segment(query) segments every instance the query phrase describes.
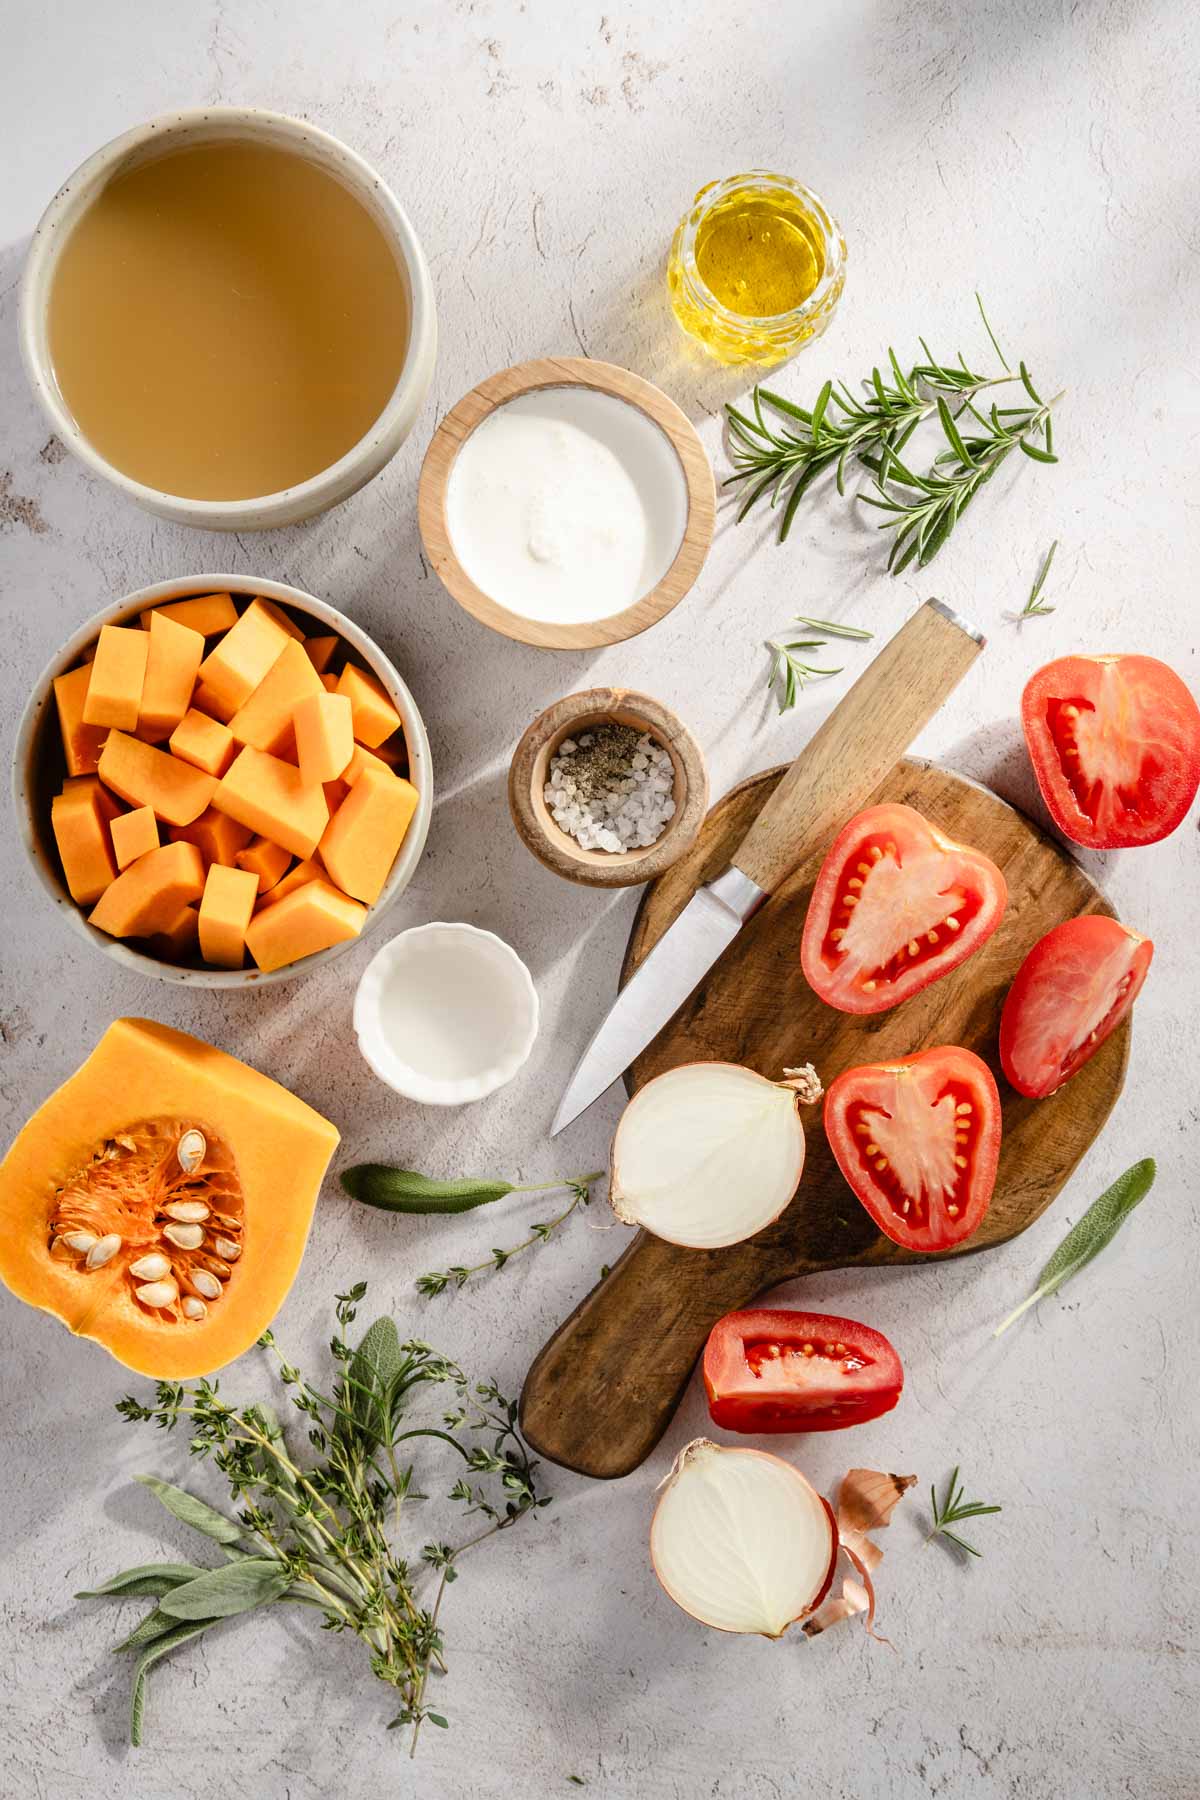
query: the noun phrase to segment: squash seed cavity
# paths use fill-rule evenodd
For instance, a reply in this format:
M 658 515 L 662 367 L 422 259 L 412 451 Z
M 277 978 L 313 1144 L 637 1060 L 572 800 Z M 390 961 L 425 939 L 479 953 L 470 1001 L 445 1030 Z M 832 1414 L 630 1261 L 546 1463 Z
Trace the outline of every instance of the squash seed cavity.
M 234 1275 L 244 1240 L 243 1197 L 233 1154 L 218 1136 L 188 1120 L 158 1119 L 134 1124 L 104 1140 L 57 1192 L 48 1227 L 47 1254 L 58 1264 L 67 1263 L 85 1280 L 117 1279 L 143 1318 L 179 1328 L 202 1321 Z

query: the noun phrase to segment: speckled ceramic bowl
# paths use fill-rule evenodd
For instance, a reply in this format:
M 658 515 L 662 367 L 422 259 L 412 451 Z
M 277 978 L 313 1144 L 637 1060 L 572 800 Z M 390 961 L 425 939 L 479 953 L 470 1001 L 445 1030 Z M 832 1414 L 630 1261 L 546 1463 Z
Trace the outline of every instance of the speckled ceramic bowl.
M 168 113 L 131 129 L 98 150 L 72 174 L 47 207 L 33 235 L 23 277 L 20 316 L 20 347 L 30 383 L 54 431 L 90 468 L 146 510 L 179 523 L 236 532 L 280 527 L 306 519 L 345 499 L 378 474 L 410 432 L 426 396 L 436 360 L 436 322 L 432 284 L 422 247 L 399 201 L 372 167 L 340 141 L 303 121 L 259 108 L 211 107 Z M 216 139 L 250 139 L 305 157 L 335 176 L 368 209 L 390 245 L 409 292 L 410 336 L 403 368 L 390 400 L 370 430 L 334 464 L 304 482 L 272 494 L 240 500 L 199 500 L 165 493 L 125 475 L 97 451 L 79 429 L 59 390 L 48 345 L 48 304 L 59 252 L 74 226 L 105 185 L 122 169 L 169 148 Z
M 128 595 L 95 614 L 73 636 L 36 681 L 18 727 L 13 760 L 13 795 L 19 832 L 36 879 L 74 932 L 130 972 L 194 987 L 236 989 L 293 979 L 348 951 L 361 939 L 353 938 L 277 970 L 267 972 L 178 965 L 158 960 L 92 927 L 65 887 L 50 820 L 51 799 L 61 786 L 65 770 L 52 685 L 54 678 L 75 666 L 103 625 L 135 622 L 143 609 L 193 595 L 229 591 L 268 598 L 315 622 L 312 635 L 336 633 L 348 644 L 353 657 L 377 676 L 402 717 L 412 780 L 419 796 L 417 809 L 383 890 L 371 909 L 363 932 L 369 932 L 409 884 L 425 845 L 433 807 L 433 774 L 428 736 L 413 696 L 391 661 L 355 623 L 327 603 L 283 583 L 228 574 L 209 574 L 158 583 Z

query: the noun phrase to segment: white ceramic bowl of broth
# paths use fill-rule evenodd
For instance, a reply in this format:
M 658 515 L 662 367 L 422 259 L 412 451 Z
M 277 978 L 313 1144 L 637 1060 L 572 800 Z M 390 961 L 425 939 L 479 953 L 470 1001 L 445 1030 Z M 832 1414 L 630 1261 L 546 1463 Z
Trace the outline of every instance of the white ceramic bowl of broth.
M 34 876 L 76 937 L 92 945 L 125 971 L 191 987 L 242 989 L 274 984 L 306 974 L 354 948 L 407 888 L 422 855 L 433 812 L 433 770 L 428 736 L 414 697 L 390 659 L 360 627 L 330 604 L 281 582 L 227 574 L 209 574 L 160 582 L 112 602 L 82 625 L 43 671 L 34 684 L 18 726 L 13 756 L 12 791 L 19 833 Z M 346 645 L 350 658 L 375 674 L 400 715 L 408 754 L 409 776 L 419 795 L 417 808 L 384 887 L 371 907 L 360 935 L 267 973 L 250 966 L 235 970 L 162 961 L 93 927 L 66 887 L 51 825 L 50 805 L 65 772 L 53 685 L 54 678 L 76 666 L 105 625 L 136 624 L 142 611 L 174 600 L 216 592 L 260 596 L 281 605 L 310 635 L 337 634 Z
M 213 107 L 166 114 L 115 139 L 82 164 L 52 200 L 34 233 L 23 278 L 19 336 L 29 380 L 55 432 L 89 467 L 147 510 L 179 523 L 237 532 L 298 523 L 347 498 L 380 471 L 412 429 L 431 381 L 437 344 L 433 290 L 423 250 L 400 203 L 373 169 L 343 143 L 302 121 L 254 108 Z M 157 248 L 160 227 L 164 272 L 173 265 L 176 280 L 129 285 L 143 311 L 129 324 L 119 284 L 124 249 L 141 256 Z M 246 270 L 245 330 L 220 330 L 221 305 Z M 229 269 L 206 261 L 212 281 L 186 283 L 181 274 L 210 243 L 215 257 L 238 257 Z M 124 333 L 139 389 L 119 377 L 120 356 L 102 351 Z M 276 330 L 274 307 L 297 307 Z M 224 367 L 211 356 L 214 338 L 225 345 Z M 217 421 L 240 414 L 237 433 Z M 218 181 L 227 172 L 228 205 Z

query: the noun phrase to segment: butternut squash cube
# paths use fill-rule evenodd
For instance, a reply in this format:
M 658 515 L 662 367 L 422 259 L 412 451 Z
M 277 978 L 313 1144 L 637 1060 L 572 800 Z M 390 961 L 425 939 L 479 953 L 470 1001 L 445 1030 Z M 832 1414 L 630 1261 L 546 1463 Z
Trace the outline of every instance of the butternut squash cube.
M 401 726 L 400 717 L 376 676 L 348 663 L 339 676 L 337 691 L 350 697 L 353 713 L 355 739 L 371 748 L 381 743 Z
M 292 860 L 290 852 L 265 837 L 260 836 L 254 838 L 246 847 L 238 852 L 235 860 L 239 869 L 253 873 L 256 880 L 256 896 L 265 893 L 276 885 L 286 872 Z
M 237 711 L 237 707 L 225 703 L 212 688 L 199 681 L 192 696 L 192 707 L 222 723 L 227 725 Z
M 320 842 L 320 857 L 335 883 L 354 898 L 369 904 L 379 898 L 418 804 L 417 790 L 408 782 L 386 771 L 368 768 L 364 770 L 333 817 Z
M 87 663 L 55 678 L 53 685 L 66 767 L 69 776 L 81 776 L 96 771 L 108 728 L 85 725 L 83 715 L 91 674 L 91 663 Z
M 230 868 L 214 862 L 209 868 L 199 909 L 198 922 L 200 952 L 205 961 L 225 968 L 241 968 L 244 960 L 245 933 L 252 916 L 258 888 L 258 876 L 240 868 Z
M 297 767 L 251 746 L 244 747 L 213 793 L 213 806 L 248 827 L 251 832 L 266 836 L 301 858 L 312 855 L 328 822 L 328 809 L 321 787 L 305 785 Z
M 110 731 L 97 765 L 101 781 L 131 806 L 151 806 L 160 819 L 173 826 L 189 825 L 203 813 L 212 799 L 216 785 L 215 778 L 122 731 Z
M 149 647 L 149 636 L 137 629 L 105 625 L 100 631 L 83 710 L 83 723 L 133 732 L 137 726 L 146 672 Z
M 174 842 L 191 842 L 200 851 L 206 867 L 214 862 L 231 867 L 236 866 L 236 856 L 250 841 L 253 832 L 230 817 L 210 806 L 197 820 L 186 826 L 171 829 L 168 835 Z
M 304 639 L 304 647 L 315 669 L 320 673 L 324 673 L 338 648 L 340 640 L 335 634 Z
M 170 753 L 185 762 L 217 778 L 224 774 L 235 754 L 236 746 L 230 727 L 191 707 L 171 733 L 169 743 Z
M 139 857 L 160 846 L 158 826 L 153 810 L 146 805 L 128 812 L 121 813 L 112 818 L 109 827 L 117 869 L 122 871 Z
M 67 783 L 51 804 L 51 822 L 67 885 L 73 900 L 80 905 L 90 905 L 98 899 L 118 874 L 109 833 L 109 801 L 95 776 L 86 776 Z
M 303 781 L 310 783 L 322 783 L 340 778 L 355 752 L 352 704 L 346 695 L 324 692 L 318 684 L 317 688 L 298 703 L 293 716 L 297 758 Z
M 294 890 L 273 906 L 256 913 L 246 932 L 246 945 L 259 968 L 266 973 L 358 935 L 367 917 L 367 910 L 323 880 L 313 880 Z
M 336 779 L 322 784 L 329 812 L 331 818 L 346 798 L 350 790 L 349 785 L 344 779 Z
M 340 778 L 349 786 L 353 786 L 365 769 L 371 767 L 387 771 L 387 764 L 373 751 L 368 749 L 357 743 L 351 758 Z
M 137 728 L 138 735 L 153 742 L 167 740 L 188 711 L 198 668 L 204 656 L 204 637 L 199 633 L 158 613 L 152 615 L 149 633 L 149 648 Z
M 230 593 L 216 593 L 211 595 L 193 597 L 143 611 L 140 616 L 142 627 L 149 630 L 154 616 L 161 616 L 208 637 L 229 629 L 237 623 L 238 614 Z
M 200 898 L 204 888 L 204 865 L 198 849 L 190 843 L 173 842 L 145 854 L 112 881 L 89 916 L 90 923 L 114 937 L 145 937 L 167 929 L 177 917 L 180 907 Z
M 320 678 L 300 642 L 288 641 L 268 673 L 250 697 L 229 722 L 229 729 L 237 742 L 274 755 L 290 755 L 295 749 L 293 715 L 305 697 L 322 695 Z
M 243 706 L 268 673 L 290 639 L 282 625 L 255 602 L 239 618 L 236 624 L 225 633 L 200 665 L 199 678 L 202 690 L 211 696 L 214 703 L 226 711 L 227 719 Z
M 327 692 L 334 693 L 339 692 L 339 676 L 326 671 L 321 674 L 322 685 Z
M 252 599 L 248 610 L 252 612 L 257 611 L 280 626 L 289 637 L 302 643 L 305 635 L 302 627 L 296 624 L 284 607 L 264 597 L 259 596 Z
M 259 912 L 277 903 L 302 886 L 317 880 L 327 880 L 327 874 L 318 857 L 313 856 L 298 863 L 271 888 L 260 893 L 255 911 Z

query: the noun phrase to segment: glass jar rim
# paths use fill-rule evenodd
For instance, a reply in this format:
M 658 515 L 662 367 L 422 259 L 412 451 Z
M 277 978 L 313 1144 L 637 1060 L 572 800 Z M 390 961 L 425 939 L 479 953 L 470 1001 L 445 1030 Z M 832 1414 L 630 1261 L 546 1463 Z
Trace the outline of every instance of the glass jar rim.
M 740 331 L 778 331 L 795 325 L 822 308 L 837 285 L 843 280 L 847 253 L 842 230 L 820 195 L 793 178 L 760 167 L 712 182 L 699 190 L 680 223 L 677 259 L 704 309 L 722 324 Z M 695 259 L 695 241 L 700 225 L 714 204 L 747 185 L 765 186 L 770 183 L 802 198 L 821 226 L 826 258 L 820 280 L 802 303 L 784 312 L 754 316 L 734 311 L 718 299 L 701 276 Z

